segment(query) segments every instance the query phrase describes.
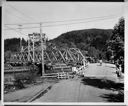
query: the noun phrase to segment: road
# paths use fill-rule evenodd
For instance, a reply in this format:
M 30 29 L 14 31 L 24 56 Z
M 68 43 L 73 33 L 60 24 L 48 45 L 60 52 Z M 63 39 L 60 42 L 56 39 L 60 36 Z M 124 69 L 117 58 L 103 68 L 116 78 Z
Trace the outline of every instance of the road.
M 89 64 L 88 68 L 84 71 L 86 72 L 85 77 L 80 77 L 76 76 L 76 77 L 72 79 L 62 80 L 54 85 L 52 87 L 48 92 L 41 97 L 35 100 L 34 102 L 123 102 L 123 98 L 122 94 L 121 97 L 118 93 L 119 90 L 123 89 L 123 86 L 122 79 L 117 78 L 116 74 L 115 73 L 115 66 L 111 64 L 105 64 L 105 63 L 101 66 L 100 67 L 98 63 L 94 64 Z

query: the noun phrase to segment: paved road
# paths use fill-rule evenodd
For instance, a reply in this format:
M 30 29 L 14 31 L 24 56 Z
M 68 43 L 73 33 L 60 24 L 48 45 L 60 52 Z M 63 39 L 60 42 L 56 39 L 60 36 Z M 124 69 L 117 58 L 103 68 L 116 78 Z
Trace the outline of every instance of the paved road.
M 123 98 L 120 98 L 122 97 L 118 95 L 118 90 L 121 89 L 122 89 L 123 84 L 118 84 L 123 80 L 118 79 L 115 73 L 115 69 L 114 65 L 104 63 L 102 66 L 99 66 L 99 64 L 89 64 L 89 66 L 86 70 L 85 69 L 86 73 L 85 77 L 78 77 L 76 76 L 75 78 L 66 80 L 63 80 L 56 84 L 52 86 L 51 90 L 50 90 L 45 94 L 41 97 L 35 100 L 34 102 L 118 102 L 123 100 Z

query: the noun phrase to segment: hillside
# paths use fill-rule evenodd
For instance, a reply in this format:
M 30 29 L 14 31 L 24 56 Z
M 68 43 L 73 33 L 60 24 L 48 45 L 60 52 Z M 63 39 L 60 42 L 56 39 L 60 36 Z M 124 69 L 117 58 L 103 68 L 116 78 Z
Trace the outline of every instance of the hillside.
M 4 51 L 7 52 L 5 51 L 18 52 L 20 49 L 20 38 L 12 38 L 10 39 L 5 39 L 4 42 Z M 27 45 L 27 43 L 23 38 L 22 41 L 22 45 L 24 45 L 22 46 Z
M 76 47 L 83 51 L 84 53 L 84 51 L 88 51 L 88 54 L 85 54 L 91 56 L 98 58 L 99 53 L 100 54 L 105 55 L 104 53 L 106 50 L 106 41 L 108 41 L 112 35 L 112 31 L 114 30 L 110 29 L 86 29 L 84 30 L 79 30 L 68 32 L 62 34 L 58 37 L 52 40 L 49 41 L 53 43 L 54 43 L 59 47 Z

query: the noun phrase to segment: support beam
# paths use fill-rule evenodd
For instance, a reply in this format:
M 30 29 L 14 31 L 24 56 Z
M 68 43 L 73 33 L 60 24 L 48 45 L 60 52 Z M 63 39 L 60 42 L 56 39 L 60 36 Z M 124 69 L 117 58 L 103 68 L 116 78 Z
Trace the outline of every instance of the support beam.
M 30 39 L 28 34 L 28 61 L 30 61 Z
M 42 33 L 42 23 L 40 23 L 40 30 L 41 42 L 42 55 L 42 77 L 44 74 L 44 40 L 43 42 L 44 38 L 44 35 Z
M 35 55 L 34 44 L 35 44 L 34 39 L 34 33 L 33 36 L 33 41 L 32 39 L 33 45 L 33 63 L 35 62 L 35 58 L 34 60 Z

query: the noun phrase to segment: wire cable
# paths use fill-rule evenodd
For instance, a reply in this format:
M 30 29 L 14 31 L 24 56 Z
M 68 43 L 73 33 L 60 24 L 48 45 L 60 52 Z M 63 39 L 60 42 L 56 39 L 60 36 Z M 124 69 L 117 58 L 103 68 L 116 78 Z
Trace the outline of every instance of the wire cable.
M 31 19 L 35 21 L 35 19 L 25 14 L 13 6 L 9 4 L 7 5 L 9 6 L 16 11 L 29 19 Z
M 68 25 L 79 24 L 83 23 L 84 24 L 89 22 L 93 22 L 99 20 L 99 21 L 104 20 L 111 19 L 115 17 L 107 17 L 105 18 L 98 19 L 87 21 L 78 22 L 70 23 L 62 24 L 48 25 L 43 25 L 42 27 L 52 27 L 59 26 Z M 27 29 L 40 28 L 40 27 L 24 27 L 21 29 Z M 17 29 L 19 28 L 14 28 Z M 7 30 L 9 29 L 4 29 Z
M 8 28 L 17 32 L 18 33 L 25 35 L 26 35 L 26 34 L 16 30 L 16 29 L 6 26 Z
M 88 20 L 86 19 L 90 20 L 88 19 L 99 18 L 103 18 L 113 16 L 117 16 L 117 14 L 113 14 L 113 15 L 102 16 L 98 17 L 91 17 L 87 18 L 75 19 L 66 20 L 54 21 L 46 21 L 42 22 L 30 23 L 24 23 L 10 24 L 4 24 L 7 25 L 16 25 L 20 24 L 25 25 L 34 24 L 38 24 L 43 23 L 44 24 L 49 23 L 53 23 L 66 22 L 71 21 L 69 22 L 74 21 Z
M 12 17 L 16 17 L 16 18 L 24 21 L 28 21 L 26 20 L 25 19 L 20 17 L 21 16 L 16 15 L 12 15 L 8 12 L 10 11 L 5 10 L 7 11 L 7 15 L 11 16 Z M 18 25 L 18 24 L 17 23 L 17 25 Z

